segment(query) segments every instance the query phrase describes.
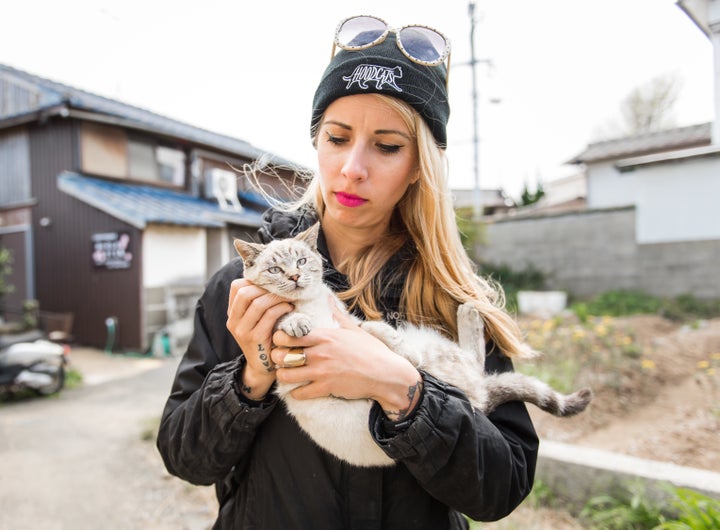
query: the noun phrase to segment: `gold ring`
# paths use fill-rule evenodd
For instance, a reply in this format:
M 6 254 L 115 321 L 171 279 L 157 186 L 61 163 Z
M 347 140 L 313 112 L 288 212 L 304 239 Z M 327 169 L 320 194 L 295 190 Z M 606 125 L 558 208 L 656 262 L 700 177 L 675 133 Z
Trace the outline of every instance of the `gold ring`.
M 299 367 L 305 365 L 306 361 L 306 355 L 304 349 L 300 348 L 290 348 L 284 358 L 282 367 L 290 368 Z

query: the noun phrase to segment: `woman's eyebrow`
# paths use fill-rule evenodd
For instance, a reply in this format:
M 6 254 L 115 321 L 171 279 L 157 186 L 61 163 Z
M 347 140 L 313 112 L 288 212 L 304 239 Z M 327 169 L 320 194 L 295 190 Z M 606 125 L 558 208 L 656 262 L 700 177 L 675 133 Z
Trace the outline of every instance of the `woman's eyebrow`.
M 380 135 L 393 134 L 402 136 L 408 140 L 412 140 L 412 136 L 400 130 L 390 129 L 378 129 L 373 132 Z M 322 125 L 334 125 L 342 128 L 346 130 L 352 130 L 352 127 L 346 123 L 334 120 L 328 120 Z
M 412 140 L 412 137 L 408 134 L 404 132 L 399 130 L 387 129 L 379 129 L 375 131 L 375 134 L 396 134 L 401 136 L 407 139 L 408 140 Z
M 351 130 L 352 128 L 351 126 L 342 122 L 337 121 L 333 120 L 329 120 L 325 122 L 324 121 L 324 125 L 328 125 L 330 124 L 335 125 L 348 130 Z

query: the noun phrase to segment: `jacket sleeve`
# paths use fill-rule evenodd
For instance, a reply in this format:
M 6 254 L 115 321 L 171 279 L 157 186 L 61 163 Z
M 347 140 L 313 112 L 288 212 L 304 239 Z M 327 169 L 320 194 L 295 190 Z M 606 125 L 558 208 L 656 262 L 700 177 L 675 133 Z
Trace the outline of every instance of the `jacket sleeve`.
M 157 446 L 169 472 L 192 483 L 207 485 L 221 481 L 235 465 L 240 465 L 253 441 L 257 427 L 270 414 L 278 399 L 270 394 L 264 402 L 254 403 L 241 399 L 237 382 L 245 362 L 242 352 L 225 326 L 230 281 L 241 274 L 241 266 L 233 263 L 220 270 L 210 281 L 196 308 L 193 335 L 186 352 L 179 364 L 170 395 L 164 409 L 158 434 Z
M 397 429 L 387 430 L 380 406 L 374 406 L 371 413 L 371 429 L 376 440 L 389 456 L 403 463 L 409 471 L 434 498 L 478 521 L 492 521 L 504 517 L 514 510 L 532 489 L 539 441 L 524 403 L 517 401 L 504 404 L 487 416 L 475 410 L 461 391 L 423 372 L 424 388 L 420 404 L 406 425 L 398 425 Z M 496 350 L 487 357 L 486 368 L 489 372 L 512 371 L 512 362 Z

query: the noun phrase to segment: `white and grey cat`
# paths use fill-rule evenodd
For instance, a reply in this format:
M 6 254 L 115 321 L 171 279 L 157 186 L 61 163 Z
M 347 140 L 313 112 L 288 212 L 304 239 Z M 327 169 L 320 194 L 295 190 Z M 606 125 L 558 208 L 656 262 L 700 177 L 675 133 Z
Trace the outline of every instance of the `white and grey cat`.
M 485 351 L 482 318 L 469 303 L 458 308 L 459 342 L 455 343 L 433 329 L 406 324 L 397 329 L 382 321 L 357 321 L 362 328 L 385 343 L 394 352 L 409 360 L 414 366 L 463 391 L 477 410 L 487 415 L 501 403 L 517 400 L 527 401 L 556 416 L 570 416 L 583 411 L 592 398 L 592 391 L 586 389 L 564 396 L 536 378 L 515 372 L 488 374 L 484 372 Z M 257 285 L 294 303 L 295 309 L 277 321 L 276 327 L 295 337 L 304 336 L 312 329 L 338 327 L 328 297 L 333 297 L 340 307 L 345 307 L 322 280 L 323 270 L 322 258 L 316 250 L 319 223 L 293 238 L 272 241 L 268 244 L 250 243 L 235 239 L 235 247 L 244 260 L 244 276 Z M 298 386 L 278 383 L 276 391 L 300 426 L 318 445 L 337 457 L 357 466 L 387 466 L 395 463 L 376 444 L 370 434 L 368 420 L 372 403 L 369 399 L 349 400 L 332 397 L 303 400 L 295 400 L 289 393 Z

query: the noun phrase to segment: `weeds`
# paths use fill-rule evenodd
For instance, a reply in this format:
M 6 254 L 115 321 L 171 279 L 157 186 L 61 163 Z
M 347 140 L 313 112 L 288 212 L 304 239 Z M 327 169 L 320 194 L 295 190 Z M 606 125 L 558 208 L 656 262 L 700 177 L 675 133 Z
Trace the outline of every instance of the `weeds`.
M 650 530 L 665 521 L 661 508 L 657 504 L 650 501 L 646 494 L 645 487 L 639 483 L 633 483 L 618 498 L 611 495 L 602 495 L 590 499 L 580 515 L 591 524 L 591 528 L 599 530 Z
M 562 392 L 569 392 L 581 385 L 591 384 L 621 389 L 623 375 L 639 370 L 642 366 L 642 349 L 636 342 L 632 331 L 618 327 L 612 317 L 593 317 L 584 322 L 571 316 L 554 318 L 549 320 L 534 320 L 525 325 L 528 344 L 535 350 L 542 352 L 542 356 L 532 361 L 520 364 L 517 369 L 539 378 Z
M 662 523 L 653 530 L 716 530 L 720 528 L 720 500 L 710 498 L 695 491 L 687 489 L 678 489 L 673 491 L 675 496 L 672 502 L 672 506 L 677 512 L 676 518 Z
M 667 298 L 655 297 L 641 291 L 623 290 L 616 290 L 603 293 L 588 301 L 573 304 L 571 309 L 582 321 L 592 316 L 624 316 L 638 314 L 655 314 L 671 320 L 691 322 L 700 319 L 714 318 L 720 316 L 720 300 L 699 300 L 691 295 L 683 295 L 673 298 Z
M 684 488 L 675 488 L 669 485 L 664 488 L 671 501 L 669 507 L 666 502 L 650 500 L 646 487 L 639 483 L 633 483 L 618 497 L 607 495 L 600 496 L 590 499 L 580 516 L 590 523 L 592 529 L 613 530 L 717 530 L 720 526 L 720 500 L 708 497 L 696 491 Z

